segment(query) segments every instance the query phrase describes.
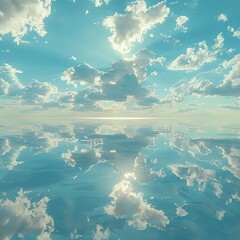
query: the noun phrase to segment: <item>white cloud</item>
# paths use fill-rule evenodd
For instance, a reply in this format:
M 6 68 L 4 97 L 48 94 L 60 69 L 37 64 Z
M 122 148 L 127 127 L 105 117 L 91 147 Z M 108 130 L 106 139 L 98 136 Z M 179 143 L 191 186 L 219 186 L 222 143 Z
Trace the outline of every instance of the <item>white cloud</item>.
M 5 138 L 1 138 L 3 139 L 0 139 L 0 168 L 2 169 L 6 169 L 11 170 L 16 166 L 22 163 L 23 162 L 18 161 L 19 154 L 26 148 L 22 146 L 16 148 L 16 147 L 11 146 L 9 139 Z
M 150 74 L 153 76 L 157 76 L 158 74 L 158 72 L 156 71 L 154 71 Z
M 42 104 L 51 102 L 51 96 L 57 93 L 58 90 L 57 87 L 47 82 L 40 82 L 36 80 L 35 80 L 25 87 L 19 95 L 19 98 L 24 102 L 28 104 Z
M 225 214 L 225 211 L 223 210 L 219 210 L 221 211 L 216 211 L 216 217 L 220 222 L 222 220 Z
M 209 169 L 205 169 L 195 164 L 172 164 L 174 165 L 169 165 L 169 166 L 172 171 L 172 173 L 182 180 L 186 180 L 186 185 L 189 186 L 194 186 L 195 183 L 197 183 L 199 192 L 200 191 L 205 191 L 206 186 L 208 182 L 213 186 L 214 192 L 216 196 L 216 197 L 220 198 L 221 194 L 223 193 L 221 184 L 216 180 L 214 171 Z
M 162 210 L 158 210 L 154 208 L 143 199 L 143 193 L 137 193 L 132 191 L 132 185 L 129 181 L 123 180 L 123 181 L 115 185 L 111 194 L 109 195 L 112 199 L 111 204 L 106 206 L 105 209 L 106 213 L 113 216 L 117 218 L 123 218 L 127 219 L 128 226 L 132 226 L 140 230 L 145 230 L 148 225 L 159 229 L 164 230 L 169 223 L 169 219 L 167 218 Z
M 50 132 L 46 132 L 41 129 L 42 130 L 38 130 L 35 132 L 32 131 L 24 133 L 21 139 L 22 140 L 17 139 L 16 143 L 21 144 L 23 144 L 24 141 L 24 145 L 22 146 L 26 147 L 33 152 L 37 153 L 48 152 L 57 147 L 62 140 L 59 136 L 55 134 Z
M 44 21 L 51 13 L 51 0 L 30 0 L 32 1 L 26 0 L 1 0 L 0 28 L 0 35 L 11 34 L 17 44 L 21 43 L 23 41 L 22 39 L 29 31 L 33 31 L 37 32 L 40 36 L 44 36 L 46 33 L 44 26 Z
M 46 211 L 47 209 L 47 204 L 49 200 L 47 197 L 42 198 L 39 202 L 32 202 L 27 198 L 22 190 L 20 190 L 14 202 L 9 199 L 4 200 L 0 200 L 0 238 L 6 240 L 18 236 L 26 237 L 27 239 L 28 234 L 34 234 L 38 240 L 51 240 L 51 234 L 54 230 L 54 222 L 51 216 L 48 215 Z
M 228 20 L 227 16 L 225 14 L 221 13 L 218 17 L 218 21 L 222 21 L 225 22 Z
M 91 84 L 94 83 L 101 74 L 101 72 L 84 63 L 84 64 L 77 65 L 76 67 L 71 67 L 64 71 L 62 77 L 61 75 L 61 79 L 66 81 L 68 83 L 66 84 L 71 84 L 75 86 L 77 86 L 76 84 L 78 83 L 83 85 L 89 83 L 87 84 Z
M 0 138 L 0 156 L 3 156 L 11 150 L 11 147 L 8 139 L 2 138 L 4 139 Z
M 164 177 L 165 175 L 164 171 L 161 169 L 157 171 L 153 170 L 147 166 L 147 160 L 145 156 L 139 154 L 140 150 L 150 144 L 151 137 L 155 136 L 150 129 L 144 129 L 144 135 L 139 128 L 139 132 L 131 132 L 129 137 L 125 133 L 116 131 L 116 129 L 114 129 L 103 127 L 99 127 L 101 128 L 94 129 L 94 133 L 83 135 L 82 138 L 88 139 L 89 143 L 88 146 L 82 147 L 82 146 L 73 150 L 69 150 L 67 153 L 63 153 L 62 156 L 65 160 L 65 161 L 69 166 L 78 168 L 85 172 L 89 171 L 93 166 L 99 163 L 103 162 L 107 163 L 111 165 L 114 172 L 120 173 L 123 175 L 129 173 L 137 174 L 136 175 L 139 182 L 144 184 L 148 182 L 153 180 L 158 177 Z M 130 145 L 134 147 L 130 151 L 128 147 Z M 124 145 L 120 144 L 124 141 Z
M 228 32 L 229 30 L 233 35 L 233 37 L 235 37 L 239 39 L 240 39 L 240 29 L 235 30 L 233 27 L 228 26 L 227 30 L 228 28 Z
M 71 55 L 70 60 L 72 60 L 76 61 L 78 59 L 74 56 L 72 56 Z
M 221 33 L 220 33 L 215 40 L 215 45 L 213 46 L 213 50 L 209 50 L 209 49 L 205 41 L 201 42 L 198 43 L 198 49 L 194 48 L 187 48 L 186 53 L 184 54 L 179 55 L 168 67 L 169 70 L 180 71 L 195 71 L 199 69 L 205 65 L 206 63 L 210 63 L 216 60 L 216 57 L 219 51 L 223 46 L 224 39 Z
M 224 166 L 223 169 L 228 171 L 230 172 L 236 177 L 240 179 L 240 150 L 236 148 L 233 147 L 229 149 L 221 147 L 219 147 L 220 150 L 223 157 L 227 159 L 229 166 Z
M 13 148 L 11 145 L 11 150 L 3 155 L 0 160 L 0 165 L 2 169 L 12 170 L 15 167 L 23 163 L 23 162 L 18 160 L 19 156 L 24 149 L 26 148 L 25 146 L 15 147 Z
M 22 71 L 15 68 L 10 65 L 5 63 L 4 65 L 0 66 L 0 77 L 2 80 L 2 82 L 5 86 L 5 94 L 9 94 L 14 95 L 15 93 L 23 88 L 23 86 L 20 82 L 18 75 L 22 73 Z M 8 87 L 6 87 L 6 84 L 8 84 Z
M 198 158 L 198 156 L 204 156 L 208 155 L 211 151 L 211 149 L 206 146 L 204 142 L 204 141 L 196 139 L 189 139 L 184 137 L 180 134 L 173 134 L 173 135 L 170 140 L 169 145 L 171 148 L 177 150 L 179 153 L 180 154 L 186 153 L 193 157 L 194 158 Z
M 236 50 L 232 48 L 229 48 L 227 51 L 228 54 L 230 54 L 234 52 Z
M 5 95 L 9 92 L 8 91 L 10 84 L 7 82 L 3 80 L 5 79 L 0 78 L 0 97 L 1 95 Z
M 103 4 L 107 4 L 112 0 L 92 0 L 93 4 L 94 2 L 95 7 L 99 7 L 103 5 Z
M 170 11 L 165 2 L 160 2 L 155 5 L 148 8 L 146 2 L 143 0 L 138 0 L 127 6 L 125 10 L 126 14 L 121 14 L 115 13 L 115 15 L 107 17 L 102 24 L 110 30 L 112 34 L 109 38 L 112 48 L 118 51 L 123 54 L 128 53 L 131 49 L 133 44 L 137 42 L 142 42 L 143 38 L 143 35 L 147 33 L 147 32 L 158 24 L 162 24 L 164 22 Z
M 137 106 L 143 106 L 148 107 L 158 102 L 158 99 L 154 96 L 153 92 L 145 88 L 141 84 L 142 81 L 146 80 L 148 66 L 158 62 L 162 62 L 164 61 L 163 57 L 155 58 L 154 53 L 149 51 L 146 49 L 140 49 L 137 53 L 130 58 L 126 58 L 120 61 L 114 62 L 110 68 L 105 72 L 97 70 L 86 64 L 82 64 L 75 67 L 68 68 L 63 74 L 61 78 L 71 84 L 77 86 L 76 83 L 83 83 L 81 84 L 89 83 L 88 88 L 81 90 L 78 92 L 65 93 L 59 96 L 58 101 L 60 105 L 76 109 L 87 110 L 112 110 L 113 102 L 118 103 L 116 107 L 123 109 L 127 106 L 129 109 L 129 105 L 134 105 L 130 101 L 132 98 L 136 105 Z M 123 102 L 125 106 L 122 105 Z
M 133 177 L 133 179 L 138 181 L 143 184 L 147 184 L 147 183 L 156 179 L 157 178 L 161 177 L 165 177 L 166 175 L 163 169 L 156 171 L 151 168 L 150 169 L 147 165 L 147 158 L 145 155 L 139 154 L 135 160 L 133 172 L 129 175 L 125 175 L 128 177 Z
M 24 103 L 31 104 L 41 104 L 48 103 L 52 101 L 52 96 L 56 94 L 58 90 L 57 87 L 47 82 L 40 82 L 36 80 L 32 82 L 25 86 L 21 83 L 18 77 L 18 75 L 22 73 L 22 71 L 17 69 L 16 69 L 9 64 L 5 64 L 2 66 L 0 66 L 0 81 L 2 84 L 0 88 L 0 94 L 9 96 L 7 97 L 12 97 L 12 100 L 18 100 Z
M 80 169 L 85 172 L 89 171 L 92 167 L 102 161 L 100 152 L 96 149 L 97 150 L 90 150 L 88 151 L 84 149 L 80 150 L 68 151 L 67 153 L 63 153 L 62 156 L 67 164 L 72 167 L 76 167 Z
M 185 26 L 184 25 L 188 20 L 189 22 L 189 18 L 186 16 L 179 16 L 176 20 L 176 28 L 174 29 L 179 30 L 180 30 L 184 32 L 186 32 L 188 28 Z
M 179 205 L 176 209 L 176 213 L 179 217 L 183 217 L 188 215 L 188 212 L 185 210 L 180 206 Z
M 78 233 L 77 229 L 74 229 L 74 231 L 70 233 L 71 240 L 72 239 L 76 239 L 74 240 L 78 239 L 81 239 L 82 237 L 82 235 Z
M 107 227 L 104 231 L 104 228 L 100 225 L 96 225 L 96 229 L 93 236 L 93 240 L 105 240 L 109 239 L 110 235 L 110 232 L 108 228 Z
M 222 33 L 220 33 L 219 35 L 218 33 L 216 40 L 215 38 L 215 43 L 213 47 L 213 49 L 221 49 L 223 47 L 224 43 L 224 39 L 222 35 Z
M 240 75 L 239 71 L 240 65 L 240 53 L 228 61 L 224 61 L 222 65 L 223 67 L 221 70 L 221 76 L 224 76 L 223 80 L 217 85 L 215 85 L 210 81 L 205 78 L 206 77 L 202 78 L 200 74 L 188 82 L 181 81 L 174 85 L 170 89 L 170 94 L 166 97 L 159 101 L 163 103 L 168 103 L 181 102 L 188 96 L 193 96 L 191 95 L 200 96 L 225 96 L 240 97 Z M 224 106 L 222 107 L 234 108 L 238 109 L 238 104 L 231 106 Z
M 172 165 L 168 166 L 171 168 L 173 174 L 182 179 L 186 180 L 187 187 L 188 186 L 193 186 L 195 182 L 198 184 L 198 188 L 200 191 L 204 191 L 208 180 L 210 180 L 214 179 L 215 174 L 214 171 L 208 169 L 204 169 L 197 165 L 191 164 L 174 164 L 176 165 Z

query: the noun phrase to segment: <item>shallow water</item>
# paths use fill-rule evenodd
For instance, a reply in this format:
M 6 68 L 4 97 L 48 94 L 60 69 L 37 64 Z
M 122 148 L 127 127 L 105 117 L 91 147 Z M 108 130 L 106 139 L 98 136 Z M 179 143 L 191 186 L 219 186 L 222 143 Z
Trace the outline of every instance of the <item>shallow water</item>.
M 240 127 L 236 125 L 224 126 L 196 126 L 184 124 L 176 126 L 158 125 L 149 123 L 101 122 L 97 123 L 82 123 L 71 125 L 57 125 L 9 126 L 5 125 L 0 128 L 0 239 L 47 239 L 175 239 L 179 240 L 194 239 L 240 239 Z

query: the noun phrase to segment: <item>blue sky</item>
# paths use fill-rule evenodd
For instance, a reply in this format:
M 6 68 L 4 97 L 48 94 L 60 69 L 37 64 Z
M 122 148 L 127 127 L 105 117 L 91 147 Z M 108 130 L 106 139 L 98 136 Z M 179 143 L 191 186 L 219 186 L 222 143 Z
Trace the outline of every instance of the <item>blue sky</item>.
M 140 116 L 158 116 L 170 114 L 187 114 L 191 115 L 205 113 L 226 113 L 230 116 L 239 114 L 240 104 L 240 77 L 239 73 L 240 63 L 239 43 L 240 39 L 239 10 L 239 0 L 223 0 L 217 3 L 213 0 L 207 1 L 192 0 L 188 1 L 146 1 L 142 0 L 132 1 L 106 0 L 78 0 L 74 1 L 28 0 L 15 1 L 3 0 L 0 4 L 0 101 L 2 114 L 17 113 L 47 112 L 64 114 L 69 113 L 89 115 L 93 116 L 101 114 L 111 116 L 127 115 Z

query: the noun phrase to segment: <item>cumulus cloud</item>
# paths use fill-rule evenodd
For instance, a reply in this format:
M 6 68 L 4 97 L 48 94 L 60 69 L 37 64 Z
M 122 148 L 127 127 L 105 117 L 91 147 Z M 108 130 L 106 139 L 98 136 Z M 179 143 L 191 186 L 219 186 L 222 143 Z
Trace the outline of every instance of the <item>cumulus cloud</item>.
M 1 0 L 0 19 L 0 35 L 10 34 L 14 38 L 14 42 L 18 44 L 24 40 L 22 39 L 29 31 L 33 31 L 37 32 L 40 36 L 44 36 L 46 33 L 44 26 L 44 21 L 51 13 L 51 4 L 52 0 L 30 0 L 32 1 L 26 0 Z
M 64 107 L 69 109 L 85 111 L 105 111 L 127 109 L 148 108 L 158 103 L 159 99 L 153 91 L 146 88 L 140 83 L 147 79 L 148 67 L 153 64 L 162 64 L 165 59 L 164 57 L 155 57 L 154 53 L 145 49 L 141 49 L 133 56 L 113 63 L 109 69 L 102 71 L 95 69 L 87 64 L 82 64 L 66 69 L 60 78 L 67 83 L 76 87 L 80 87 L 80 90 L 59 92 L 58 88 L 54 85 L 48 82 L 42 82 L 35 80 L 25 85 L 20 82 L 18 75 L 23 71 L 17 70 L 7 63 L 0 67 L 0 80 L 1 84 L 0 91 L 0 96 L 6 96 L 10 97 L 18 103 L 23 103 L 27 105 L 34 105 L 41 108 L 56 107 Z M 81 88 L 80 85 L 87 85 Z
M 225 214 L 225 211 L 223 210 L 219 210 L 221 211 L 216 211 L 216 217 L 220 222 L 222 220 Z
M 88 144 L 85 146 L 81 146 L 77 147 L 73 150 L 69 150 L 67 153 L 63 153 L 62 157 L 69 166 L 73 167 L 78 168 L 82 171 L 86 172 L 96 165 L 102 162 L 107 163 L 111 165 L 114 172 L 117 172 L 125 175 L 129 173 L 141 183 L 145 184 L 150 181 L 152 181 L 159 177 L 164 177 L 165 175 L 163 169 L 155 170 L 152 169 L 147 166 L 147 160 L 146 156 L 139 154 L 140 150 L 145 147 L 151 145 L 151 139 L 155 136 L 153 132 L 149 129 L 145 129 L 144 134 L 142 129 L 137 129 L 136 133 L 132 133 L 132 135 L 128 136 L 123 133 L 115 133 L 112 129 L 113 133 L 109 132 L 110 128 L 109 126 L 108 132 L 101 133 L 101 128 L 95 129 L 95 133 L 92 132 L 84 134 L 78 137 L 81 139 L 83 138 L 88 140 Z M 129 146 L 133 146 L 130 150 Z
M 127 224 L 136 228 L 140 230 L 145 230 L 149 226 L 164 230 L 170 222 L 168 218 L 167 218 L 162 210 L 158 210 L 154 208 L 148 203 L 143 199 L 143 193 L 133 192 L 132 185 L 129 181 L 124 180 L 114 186 L 113 190 L 109 196 L 112 198 L 111 204 L 105 207 L 105 212 L 108 214 L 117 218 L 124 218 L 127 220 Z
M 219 147 L 219 151 L 220 150 L 223 157 L 227 159 L 228 163 L 229 166 L 224 166 L 223 169 L 228 171 L 230 172 L 236 177 L 240 179 L 240 150 L 238 148 L 232 147 L 229 149 L 226 147 Z
M 103 4 L 107 4 L 112 0 L 92 0 L 93 4 L 94 2 L 95 7 L 99 7 L 103 5 Z
M 195 183 L 197 183 L 199 192 L 200 191 L 205 191 L 206 186 L 209 181 L 212 185 L 214 189 L 215 194 L 219 199 L 222 193 L 222 187 L 220 183 L 215 179 L 215 173 L 214 171 L 209 169 L 205 169 L 195 164 L 172 164 L 174 165 L 169 165 L 170 169 L 171 169 L 173 174 L 177 176 L 179 178 L 186 181 L 187 186 L 194 186 Z
M 33 131 L 26 132 L 20 137 L 22 138 L 15 137 L 17 138 L 12 140 L 15 145 L 19 145 L 23 143 L 21 142 L 24 142 L 23 147 L 26 147 L 31 151 L 35 153 L 49 152 L 53 149 L 57 147 L 62 140 L 58 135 L 53 133 L 41 130 L 36 130 L 35 132 Z
M 179 152 L 178 153 L 182 154 L 184 153 L 189 155 L 193 157 L 194 158 L 196 158 L 200 156 L 204 156 L 208 155 L 211 151 L 211 149 L 207 147 L 204 141 L 197 139 L 189 139 L 182 136 L 181 133 L 176 133 L 171 136 L 169 144 L 170 147 L 175 150 Z
M 23 162 L 18 160 L 19 157 L 21 153 L 26 147 L 24 146 L 18 146 L 20 147 L 13 146 L 15 147 L 11 146 L 11 150 L 2 155 L 0 161 L 1 164 L 0 165 L 1 167 L 0 168 L 4 169 L 11 170 L 15 167 L 23 163 Z
M 148 162 L 147 161 L 147 157 L 144 155 L 139 154 L 135 160 L 133 172 L 131 173 L 130 174 L 131 177 L 136 180 L 143 184 L 147 184 L 147 183 L 156 179 L 157 178 L 161 177 L 165 177 L 166 175 L 163 169 L 156 171 L 154 169 L 150 168 L 147 166 Z M 128 178 L 128 175 L 127 176 Z
M 101 159 L 101 155 L 99 151 L 95 150 L 88 151 L 84 149 L 83 149 L 79 151 L 68 151 L 67 153 L 63 153 L 62 156 L 67 164 L 72 167 L 76 167 L 80 169 L 85 172 L 89 171 L 92 167 L 102 161 Z
M 147 7 L 145 0 L 137 0 L 127 6 L 125 10 L 125 14 L 121 14 L 115 13 L 115 15 L 107 17 L 103 22 L 103 25 L 110 30 L 112 34 L 109 38 L 112 48 L 118 51 L 123 54 L 128 53 L 131 49 L 134 43 L 143 41 L 143 36 L 151 29 L 157 25 L 163 23 L 168 15 L 170 10 L 166 5 L 165 1 L 157 3 L 155 6 Z
M 35 80 L 31 82 L 27 85 L 23 85 L 20 81 L 18 75 L 22 73 L 22 71 L 17 69 L 13 67 L 9 64 L 5 64 L 2 66 L 0 66 L 0 84 L 1 82 L 0 91 L 0 96 L 2 95 L 10 97 L 12 97 L 12 100 L 17 100 L 20 102 L 28 104 L 38 104 L 42 105 L 53 101 L 53 96 L 57 94 L 58 91 L 57 87 L 47 82 L 40 82 L 36 80 Z
M 104 229 L 101 225 L 96 225 L 96 229 L 93 236 L 93 240 L 105 240 L 109 239 L 110 235 L 110 230 L 108 228 Z
M 77 82 L 81 82 L 88 83 L 88 88 L 77 92 L 71 92 L 60 95 L 58 100 L 59 104 L 75 109 L 82 109 L 107 110 L 111 104 L 111 102 L 127 103 L 130 99 L 134 99 L 138 106 L 151 106 L 158 102 L 158 98 L 153 93 L 142 86 L 141 82 L 145 80 L 147 76 L 147 67 L 155 63 L 159 63 L 159 58 L 155 58 L 154 54 L 146 49 L 142 49 L 130 58 L 115 62 L 112 64 L 111 68 L 106 71 L 99 71 L 86 64 L 82 64 L 68 69 L 63 73 L 62 79 L 67 81 L 69 83 L 74 84 Z
M 2 92 L 2 95 L 7 95 L 7 94 L 11 95 L 15 95 L 17 92 L 23 88 L 23 86 L 20 82 L 18 75 L 22 73 L 22 71 L 15 68 L 9 64 L 7 64 L 5 63 L 4 65 L 0 66 L 0 80 L 2 84 L 0 88 Z
M 235 30 L 233 27 L 228 26 L 227 30 L 228 28 L 228 32 L 229 30 L 232 34 L 234 38 L 235 37 L 239 39 L 240 39 L 240 29 Z
M 16 134 L 8 139 L 9 138 L 0 138 L 0 168 L 5 169 L 11 170 L 15 167 L 23 163 L 23 161 L 21 158 L 21 154 L 26 148 L 36 154 L 45 152 L 49 152 L 58 146 L 61 141 L 64 141 L 58 134 L 47 131 L 43 131 L 42 129 L 32 129 L 30 130 L 25 130 L 24 133 Z
M 222 33 L 220 33 L 219 35 L 218 33 L 216 40 L 215 38 L 215 43 L 213 47 L 213 49 L 221 49 L 223 47 L 224 43 L 224 39 Z
M 66 81 L 68 83 L 66 84 L 71 84 L 75 86 L 77 86 L 76 84 L 78 83 L 82 85 L 88 84 L 86 83 L 93 84 L 97 79 L 97 77 L 99 77 L 101 73 L 101 72 L 93 68 L 87 64 L 80 64 L 75 67 L 71 67 L 64 71 L 61 77 L 61 79 Z
M 2 138 L 0 138 L 0 156 L 2 156 L 9 152 L 11 149 L 11 147 L 8 139 Z
M 51 102 L 51 96 L 57 93 L 58 90 L 57 87 L 47 82 L 40 82 L 36 80 L 35 80 L 25 87 L 24 88 L 19 95 L 19 97 L 24 103 L 31 104 L 42 104 Z
M 180 206 L 179 205 L 176 209 L 176 213 L 179 217 L 183 217 L 188 215 L 188 212 L 185 210 Z
M 178 164 L 174 164 L 176 165 L 171 165 L 169 166 L 171 169 L 174 175 L 175 175 L 181 179 L 185 179 L 187 184 L 187 186 L 193 186 L 195 181 L 196 182 L 197 182 L 200 191 L 204 191 L 208 180 L 214 178 L 215 174 L 212 170 L 204 169 L 197 165 L 191 164 L 184 164 L 186 165 Z
M 222 21 L 225 22 L 228 20 L 227 16 L 225 14 L 221 13 L 218 17 L 218 21 Z
M 179 16 L 176 20 L 176 28 L 174 29 L 180 30 L 184 32 L 186 32 L 188 28 L 185 26 L 184 25 L 188 20 L 189 22 L 189 18 L 186 16 Z
M 20 154 L 25 148 L 24 146 L 16 147 L 11 146 L 9 139 L 5 138 L 0 138 L 0 168 L 3 169 L 11 170 L 16 166 L 22 163 L 21 161 L 18 161 L 18 158 Z
M 240 63 L 240 53 L 228 61 L 223 62 L 223 69 L 226 73 L 223 79 L 218 85 L 214 85 L 212 82 L 205 78 L 199 77 L 195 77 L 191 80 L 189 82 L 181 81 L 174 85 L 170 89 L 170 94 L 166 97 L 161 100 L 162 103 L 168 103 L 181 102 L 188 96 L 194 95 L 199 96 L 225 96 L 240 97 L 240 77 L 239 73 Z
M 26 197 L 24 192 L 21 190 L 16 198 L 15 201 L 10 199 L 0 200 L 0 229 L 1 227 L 0 236 L 1 239 L 11 239 L 14 237 L 26 237 L 30 234 L 34 234 L 35 238 L 39 240 L 51 240 L 51 234 L 54 230 L 54 222 L 52 217 L 47 214 L 47 204 L 49 200 L 47 197 L 42 198 L 41 200 L 35 203 L 30 200 Z
M 6 95 L 8 92 L 10 84 L 7 82 L 3 80 L 5 79 L 0 78 L 0 95 Z
M 169 70 L 180 71 L 195 71 L 199 69 L 205 65 L 206 63 L 210 63 L 216 60 L 216 58 L 217 54 L 222 47 L 223 47 L 223 42 L 224 40 L 221 32 L 217 37 L 215 41 L 215 45 L 213 46 L 213 50 L 210 50 L 207 45 L 205 41 L 201 42 L 198 43 L 198 49 L 194 48 L 187 48 L 186 53 L 184 54 L 179 55 L 168 67 Z

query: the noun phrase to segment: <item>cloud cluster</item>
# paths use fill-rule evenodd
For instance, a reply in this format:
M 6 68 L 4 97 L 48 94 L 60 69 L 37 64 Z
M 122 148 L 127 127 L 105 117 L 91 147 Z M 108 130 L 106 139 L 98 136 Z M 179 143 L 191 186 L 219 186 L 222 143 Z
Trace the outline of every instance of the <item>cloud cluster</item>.
M 110 236 L 110 232 L 108 228 L 104 229 L 101 225 L 96 225 L 96 229 L 93 236 L 93 240 L 105 240 L 109 239 Z
M 20 134 L 15 133 L 15 135 L 9 138 L 0 138 L 0 168 L 5 169 L 11 170 L 18 165 L 23 163 L 20 155 L 23 151 L 23 150 L 27 149 L 37 154 L 39 153 L 48 152 L 57 147 L 62 138 L 56 134 L 38 129 L 32 129 Z
M 78 65 L 75 67 L 71 67 L 64 71 L 61 77 L 61 79 L 67 82 L 67 84 L 71 84 L 75 86 L 77 86 L 77 83 L 82 85 L 89 84 L 93 84 L 101 74 L 101 72 L 93 68 L 87 64 L 83 63 L 83 64 Z
M 0 66 L 0 84 L 1 82 L 0 91 L 0 96 L 5 96 L 12 97 L 12 100 L 16 100 L 20 103 L 33 104 L 38 104 L 40 105 L 51 102 L 53 100 L 52 97 L 53 95 L 57 94 L 58 90 L 57 87 L 47 82 L 40 82 L 36 80 L 35 80 L 27 85 L 23 85 L 20 81 L 18 77 L 18 75 L 22 73 L 22 71 L 17 69 L 16 69 L 9 64 L 5 64 L 2 66 Z
M 86 172 L 96 165 L 103 162 L 110 164 L 112 167 L 113 171 L 123 175 L 127 178 L 132 177 L 140 183 L 145 184 L 156 179 L 157 178 L 166 176 L 163 169 L 155 170 L 147 166 L 148 160 L 145 155 L 140 154 L 141 149 L 152 144 L 151 142 L 155 135 L 150 129 L 143 129 L 139 128 L 136 132 L 129 136 L 123 133 L 113 133 L 109 132 L 101 133 L 101 126 L 95 133 L 91 132 L 78 136 L 79 139 L 83 138 L 87 140 L 88 144 L 81 146 L 75 146 L 74 150 L 70 150 L 66 153 L 63 153 L 62 156 L 67 164 L 72 167 L 78 168 L 82 171 Z M 111 130 L 110 126 L 107 131 Z M 132 149 L 128 147 L 132 145 Z
M 223 169 L 228 171 L 232 173 L 233 175 L 239 179 L 240 179 L 240 150 L 237 148 L 233 147 L 229 148 L 220 146 L 219 149 L 220 150 L 223 157 L 224 158 L 226 158 L 228 162 L 228 166 L 224 166 Z
M 12 96 L 12 95 L 16 95 L 22 88 L 23 90 L 23 86 L 20 82 L 18 75 L 22 73 L 22 71 L 17 69 L 13 67 L 9 64 L 5 64 L 1 66 L 0 67 L 0 80 L 2 84 L 0 88 L 2 93 L 1 95 L 6 95 L 8 94 Z
M 180 206 L 179 205 L 176 209 L 176 213 L 179 217 L 183 217 L 188 215 L 188 212 L 185 210 Z
M 199 77 L 195 77 L 191 80 L 189 82 L 181 81 L 174 85 L 170 89 L 170 94 L 166 97 L 161 100 L 162 103 L 166 103 L 181 102 L 188 96 L 194 95 L 199 96 L 225 96 L 240 97 L 240 77 L 239 73 L 240 63 L 240 53 L 228 61 L 223 62 L 223 70 L 227 72 L 224 76 L 223 80 L 217 85 L 215 85 L 210 81 L 208 79 Z
M 158 210 L 154 208 L 143 199 L 143 194 L 141 193 L 133 192 L 132 185 L 129 181 L 124 180 L 114 186 L 113 190 L 109 196 L 112 198 L 112 203 L 104 208 L 106 213 L 113 216 L 117 218 L 125 218 L 129 226 L 132 226 L 140 230 L 145 230 L 149 226 L 164 230 L 170 222 L 168 218 L 167 218 L 162 210 Z
M 215 40 L 215 44 L 212 48 L 214 49 L 210 50 L 209 49 L 205 41 L 200 42 L 196 45 L 198 45 L 198 49 L 194 48 L 187 48 L 186 53 L 184 54 L 179 55 L 168 67 L 169 70 L 180 71 L 195 71 L 199 69 L 205 65 L 206 63 L 210 63 L 216 60 L 216 57 L 219 52 L 219 51 L 223 46 L 224 39 L 222 35 L 222 33 L 220 33 Z
M 231 32 L 234 38 L 235 37 L 239 39 L 240 39 L 240 29 L 235 30 L 233 27 L 228 26 L 228 28 L 227 28 L 229 32 Z
M 47 82 L 40 82 L 36 80 L 24 87 L 22 91 L 20 92 L 19 96 L 21 100 L 22 101 L 27 104 L 42 104 L 51 102 L 51 96 L 57 93 L 58 90 L 57 87 Z
M 200 156 L 205 156 L 212 152 L 210 148 L 206 146 L 205 142 L 199 139 L 189 139 L 182 136 L 181 136 L 180 132 L 178 135 L 177 133 L 172 135 L 170 139 L 169 144 L 170 147 L 175 150 L 180 154 L 186 154 L 192 156 L 193 158 L 197 158 Z
M 58 103 L 64 106 L 75 109 L 100 110 L 107 110 L 108 108 L 113 102 L 118 103 L 127 103 L 129 99 L 133 100 L 142 107 L 154 105 L 158 102 L 158 98 L 149 90 L 141 86 L 141 82 L 145 80 L 147 75 L 147 67 L 156 62 L 158 63 L 163 59 L 159 58 L 155 58 L 154 54 L 146 49 L 142 49 L 130 58 L 115 62 L 112 64 L 111 68 L 106 71 L 99 71 L 86 64 L 81 64 L 75 67 L 68 68 L 62 75 L 62 80 L 67 81 L 68 84 L 72 84 L 76 86 L 79 84 L 85 84 L 87 87 L 77 92 L 76 91 L 65 93 L 59 96 Z
M 218 18 L 218 21 L 223 21 L 224 22 L 228 21 L 228 19 L 226 15 L 222 13 L 218 16 L 217 20 Z
M 14 42 L 18 44 L 22 42 L 22 38 L 29 32 L 27 31 L 33 31 L 37 32 L 40 36 L 44 36 L 46 33 L 44 26 L 44 21 L 51 13 L 51 4 L 52 0 L 30 0 L 32 1 L 26 0 L 1 0 L 0 19 L 0 35 L 10 34 L 14 38 Z
M 92 0 L 93 4 L 94 2 L 95 7 L 99 7 L 103 5 L 103 4 L 107 4 L 112 0 Z
M 188 28 L 185 26 L 184 25 L 188 20 L 189 22 L 189 18 L 186 16 L 179 16 L 176 20 L 176 25 L 175 29 L 178 30 L 182 30 L 180 31 L 186 32 Z
M 8 199 L 0 200 L 0 239 L 11 239 L 14 237 L 22 237 L 22 238 L 33 235 L 39 240 L 51 240 L 51 234 L 54 230 L 54 222 L 52 217 L 47 214 L 47 204 L 49 200 L 47 197 L 42 198 L 39 202 L 32 202 L 27 198 L 22 190 L 20 190 L 15 200 L 15 201 Z
M 186 180 L 186 185 L 189 186 L 194 186 L 195 182 L 197 183 L 199 192 L 200 191 L 205 191 L 206 186 L 209 181 L 212 185 L 214 189 L 215 194 L 219 199 L 222 193 L 222 187 L 220 183 L 216 180 L 214 171 L 209 169 L 205 169 L 195 164 L 172 164 L 174 165 L 169 165 L 169 166 L 172 171 L 172 173 L 182 180 Z
M 10 84 L 4 80 L 5 79 L 0 78 L 0 97 L 2 95 L 6 95 L 8 92 Z
M 136 1 L 128 5 L 125 10 L 125 14 L 121 14 L 115 13 L 115 15 L 108 17 L 104 20 L 103 25 L 110 30 L 112 34 L 109 38 L 112 48 L 118 51 L 123 54 L 128 53 L 131 49 L 133 44 L 137 42 L 141 42 L 143 39 L 143 35 L 147 33 L 151 29 L 157 25 L 163 23 L 170 12 L 170 9 L 166 5 L 165 1 L 157 3 L 157 4 L 148 8 L 146 2 L 143 0 L 136 0 Z

